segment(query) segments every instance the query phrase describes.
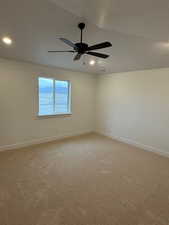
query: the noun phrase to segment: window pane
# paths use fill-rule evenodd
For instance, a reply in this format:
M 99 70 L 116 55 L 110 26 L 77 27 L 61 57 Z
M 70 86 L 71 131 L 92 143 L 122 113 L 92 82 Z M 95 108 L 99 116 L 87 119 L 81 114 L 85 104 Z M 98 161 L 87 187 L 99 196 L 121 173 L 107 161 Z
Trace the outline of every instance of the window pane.
M 60 81 L 56 80 L 55 83 L 55 113 L 69 113 L 69 82 L 67 81 Z
M 54 98 L 53 93 L 54 95 L 53 79 L 41 78 L 39 78 L 39 115 L 49 115 L 54 114 Z

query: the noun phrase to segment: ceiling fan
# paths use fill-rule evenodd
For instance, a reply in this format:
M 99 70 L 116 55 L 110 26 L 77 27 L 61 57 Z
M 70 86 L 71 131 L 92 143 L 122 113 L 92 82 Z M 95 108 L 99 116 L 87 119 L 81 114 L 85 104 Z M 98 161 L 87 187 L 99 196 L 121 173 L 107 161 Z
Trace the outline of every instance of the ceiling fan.
M 73 48 L 73 50 L 63 51 L 47 51 L 50 52 L 55 53 L 59 52 L 60 53 L 64 52 L 77 53 L 74 58 L 74 61 L 79 60 L 83 54 L 86 54 L 91 55 L 97 57 L 104 58 L 108 58 L 109 56 L 109 55 L 97 52 L 93 52 L 93 50 L 96 50 L 104 48 L 110 47 L 113 45 L 109 42 L 103 42 L 92 46 L 88 46 L 88 44 L 84 43 L 83 40 L 83 31 L 85 27 L 85 23 L 80 23 L 79 22 L 78 27 L 81 31 L 81 38 L 80 42 L 76 43 L 74 43 L 71 41 L 67 39 L 63 38 L 59 38 L 60 40 L 69 46 Z

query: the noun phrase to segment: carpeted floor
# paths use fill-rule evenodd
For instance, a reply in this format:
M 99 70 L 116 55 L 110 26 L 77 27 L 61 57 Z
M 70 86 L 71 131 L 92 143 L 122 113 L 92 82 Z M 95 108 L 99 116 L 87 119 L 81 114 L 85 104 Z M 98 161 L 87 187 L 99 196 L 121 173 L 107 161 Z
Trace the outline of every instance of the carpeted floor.
M 147 152 L 96 134 L 91 134 L 78 137 L 22 149 L 3 152 L 0 153 L 0 225 L 169 225 L 169 159 L 157 155 L 153 153 Z

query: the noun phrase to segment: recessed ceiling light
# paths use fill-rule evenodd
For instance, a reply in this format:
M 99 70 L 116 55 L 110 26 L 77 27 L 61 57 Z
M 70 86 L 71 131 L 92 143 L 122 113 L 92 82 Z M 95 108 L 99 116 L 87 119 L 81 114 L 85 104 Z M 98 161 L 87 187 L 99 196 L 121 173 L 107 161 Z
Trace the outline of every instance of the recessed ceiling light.
M 157 44 L 156 42 L 156 47 L 163 49 L 168 49 L 169 47 L 169 42 L 158 42 Z
M 95 63 L 94 59 L 93 61 L 92 59 L 89 63 L 90 65 L 94 65 Z
M 11 45 L 12 43 L 12 39 L 8 37 L 3 37 L 2 40 L 6 45 Z

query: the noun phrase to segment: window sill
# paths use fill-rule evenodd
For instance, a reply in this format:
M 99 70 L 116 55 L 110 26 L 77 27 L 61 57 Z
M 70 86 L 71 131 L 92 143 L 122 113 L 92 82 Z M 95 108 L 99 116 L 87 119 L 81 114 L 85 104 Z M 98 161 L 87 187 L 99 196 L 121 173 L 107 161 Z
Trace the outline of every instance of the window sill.
M 70 116 L 73 114 L 71 113 L 60 113 L 62 114 L 58 114 L 44 115 L 37 115 L 37 118 L 40 119 L 50 118 L 59 117 L 65 117 Z

